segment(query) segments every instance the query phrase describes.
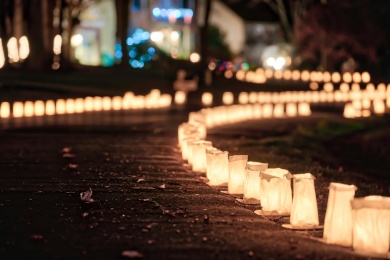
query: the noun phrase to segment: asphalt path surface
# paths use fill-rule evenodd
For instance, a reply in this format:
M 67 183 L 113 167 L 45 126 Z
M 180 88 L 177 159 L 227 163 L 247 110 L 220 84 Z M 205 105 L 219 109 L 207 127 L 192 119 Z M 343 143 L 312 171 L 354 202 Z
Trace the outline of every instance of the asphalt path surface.
M 324 244 L 318 240 L 318 231 L 291 231 L 280 226 L 281 222 L 286 220 L 264 218 L 252 213 L 257 207 L 241 204 L 232 196 L 219 192 L 225 187 L 210 187 L 204 181 L 201 174 L 192 172 L 182 159 L 177 144 L 177 125 L 189 119 L 186 110 L 167 109 L 158 111 L 102 112 L 77 115 L 53 116 L 49 118 L 9 119 L 1 121 L 0 143 L 0 259 L 116 259 L 125 258 L 168 259 L 360 259 L 351 249 Z

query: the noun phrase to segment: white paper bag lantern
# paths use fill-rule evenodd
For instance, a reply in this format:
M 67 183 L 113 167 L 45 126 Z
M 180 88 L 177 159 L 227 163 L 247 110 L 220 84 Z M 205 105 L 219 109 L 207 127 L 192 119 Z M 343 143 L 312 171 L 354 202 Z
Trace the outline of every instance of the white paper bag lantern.
M 209 157 L 208 160 L 208 168 L 207 177 L 209 181 L 208 184 L 212 186 L 218 186 L 225 185 L 228 183 L 229 175 L 229 171 L 228 152 L 226 151 L 221 151 L 219 150 L 215 151 L 213 150 L 208 152 Z
M 338 183 L 330 183 L 329 189 L 329 193 L 324 225 L 324 232 L 323 237 L 325 242 L 331 244 L 336 244 L 348 247 L 352 245 L 352 215 L 351 202 L 354 198 L 357 187 L 353 185 L 349 185 Z
M 292 205 L 292 195 L 291 184 L 292 174 L 288 170 L 279 168 L 270 168 L 260 173 L 260 201 L 262 209 L 265 214 L 269 213 L 284 214 L 290 214 Z
M 213 142 L 204 140 L 200 140 L 198 141 L 194 141 L 192 147 L 192 169 L 193 171 L 202 172 L 206 173 L 206 147 L 211 147 Z
M 390 197 L 374 196 L 368 196 L 366 197 L 352 200 L 352 215 L 353 219 L 352 244 L 354 250 L 362 254 L 379 255 L 383 256 L 387 254 L 389 250 L 390 236 Z
M 187 145 L 191 142 L 192 143 L 193 141 L 200 140 L 195 135 L 194 137 L 190 137 L 183 139 L 182 144 L 181 150 L 182 154 L 182 159 L 188 161 L 189 159 L 189 155 L 188 157 L 189 151 L 189 145 Z
M 229 156 L 229 171 L 228 192 L 230 194 L 243 194 L 244 190 L 245 177 L 246 173 L 246 164 L 248 160 L 248 155 L 231 155 L 233 156 Z
M 290 218 L 290 224 L 294 227 L 300 227 L 304 228 L 309 227 L 315 227 L 319 225 L 318 212 L 315 190 L 314 183 L 315 178 L 312 174 L 308 173 L 301 174 L 293 174 L 293 201 Z
M 211 179 L 213 163 L 212 161 L 213 159 L 213 154 L 222 151 L 212 146 L 206 148 L 206 176 L 209 180 L 209 176 Z
M 246 165 L 246 176 L 244 185 L 243 202 L 247 204 L 259 204 L 260 202 L 260 171 L 265 171 L 268 167 L 268 163 L 262 163 L 258 162 L 248 161 Z

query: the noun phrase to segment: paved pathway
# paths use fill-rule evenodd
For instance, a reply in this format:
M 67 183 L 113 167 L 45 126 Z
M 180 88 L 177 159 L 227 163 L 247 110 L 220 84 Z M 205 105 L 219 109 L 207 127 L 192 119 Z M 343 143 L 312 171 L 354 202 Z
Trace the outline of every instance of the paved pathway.
M 186 167 L 177 148 L 177 125 L 187 119 L 186 114 L 163 111 L 159 113 L 112 113 L 84 116 L 65 116 L 52 119 L 51 124 L 41 124 L 36 121 L 19 121 L 3 125 L 0 135 L 0 259 L 32 259 L 115 259 L 125 257 L 142 257 L 146 259 L 317 259 L 357 259 L 351 250 L 320 243 L 310 238 L 307 232 L 295 232 L 281 228 L 278 223 L 255 215 L 252 207 L 242 205 L 232 197 L 206 185 L 200 178 Z M 81 200 L 80 193 L 89 189 L 93 191 L 92 198 L 95 202 L 87 203 Z

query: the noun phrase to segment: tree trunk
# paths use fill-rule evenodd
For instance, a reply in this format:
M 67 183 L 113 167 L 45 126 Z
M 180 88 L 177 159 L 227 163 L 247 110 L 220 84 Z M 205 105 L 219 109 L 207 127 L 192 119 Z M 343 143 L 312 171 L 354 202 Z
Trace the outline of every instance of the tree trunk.
M 28 36 L 30 47 L 30 53 L 28 59 L 26 60 L 27 64 L 26 64 L 29 69 L 40 70 L 44 68 L 45 61 L 46 57 L 45 52 L 43 48 L 44 44 L 43 38 L 42 23 L 43 19 L 42 6 L 43 1 L 39 0 L 30 0 L 29 13 L 27 13 L 27 18 L 29 22 L 28 25 Z
M 203 25 L 200 28 L 200 51 L 201 59 L 200 76 L 199 78 L 200 82 L 200 86 L 204 86 L 206 82 L 206 72 L 208 68 L 208 39 L 209 23 L 209 19 L 211 7 L 211 0 L 206 0 L 205 3 L 205 7 L 204 9 L 205 13 Z
M 0 34 L 1 42 L 3 49 L 5 61 L 3 68 L 7 68 L 9 65 L 8 58 L 8 54 L 7 43 L 10 37 L 9 36 L 7 32 L 6 19 L 8 19 L 10 6 L 9 5 L 9 1 L 3 0 L 5 1 L 0 1 Z
M 119 38 L 121 42 L 122 52 L 122 57 L 120 65 L 122 67 L 129 67 L 129 63 L 130 59 L 127 48 L 127 43 L 126 43 L 128 35 L 128 30 L 130 14 L 128 13 L 130 12 L 131 0 L 118 0 L 116 1 L 117 9 L 117 26 L 117 31 Z

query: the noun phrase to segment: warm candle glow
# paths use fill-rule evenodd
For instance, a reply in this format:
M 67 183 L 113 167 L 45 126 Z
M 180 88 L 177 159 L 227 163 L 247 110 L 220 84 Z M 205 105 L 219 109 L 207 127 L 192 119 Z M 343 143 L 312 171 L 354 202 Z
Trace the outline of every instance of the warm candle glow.
M 34 116 L 34 103 L 31 101 L 26 101 L 24 105 L 24 116 L 26 117 L 30 117 Z
M 112 105 L 112 109 L 115 110 L 121 110 L 122 108 L 122 97 L 120 96 L 115 96 L 113 97 L 112 98 L 112 102 L 111 100 Z
M 229 105 L 233 104 L 234 100 L 234 96 L 232 92 L 224 92 L 222 98 L 223 104 L 225 105 Z
M 296 81 L 300 79 L 301 76 L 300 73 L 301 75 L 300 71 L 296 70 L 293 70 L 292 73 L 292 79 Z
M 268 168 L 268 164 L 266 163 L 262 163 L 258 162 L 248 161 L 246 165 L 246 176 L 244 184 L 244 188 L 243 199 L 244 203 L 249 204 L 259 204 L 260 202 L 260 171 L 264 171 Z
M 105 110 L 111 110 L 112 106 L 111 97 L 107 96 L 104 96 L 102 99 L 102 109 Z
M 332 83 L 330 82 L 326 82 L 328 83 L 325 83 L 323 87 L 325 92 L 332 92 L 334 89 L 334 87 Z
M 94 111 L 101 111 L 102 109 L 102 98 L 99 96 L 95 96 L 93 100 L 93 107 Z
M 75 112 L 75 108 L 74 99 L 66 99 L 65 104 L 66 110 L 65 108 L 66 112 L 66 113 L 71 114 L 73 114 Z
M 212 93 L 208 92 L 204 92 L 206 93 L 203 93 L 202 98 L 202 104 L 206 106 L 208 106 L 212 105 L 213 101 L 213 97 Z
M 9 118 L 10 116 L 10 104 L 7 102 L 2 102 L 0 106 L 0 117 L 3 118 Z
M 13 105 L 13 117 L 17 118 L 18 117 L 23 117 L 24 113 L 24 106 L 23 102 L 14 102 Z
M 84 99 L 82 98 L 76 98 L 74 102 L 75 110 L 76 113 L 83 113 L 84 111 L 85 104 L 84 103 Z
M 337 83 L 340 82 L 341 78 L 341 76 L 339 72 L 333 72 L 331 77 L 333 82 L 333 83 Z
M 58 99 L 56 102 L 56 114 L 65 114 L 66 112 L 66 104 L 64 99 Z
M 84 102 L 84 110 L 87 111 L 93 111 L 94 109 L 94 98 L 89 96 L 87 97 L 85 97 Z
M 56 112 L 56 105 L 54 101 L 52 100 L 47 100 L 45 104 L 45 111 L 46 115 L 54 115 Z
M 317 90 L 319 87 L 318 83 L 316 82 L 311 82 L 309 86 L 311 90 L 312 89 L 313 90 Z
M 175 104 L 180 105 L 182 105 L 186 103 L 186 98 L 187 100 L 186 93 L 187 92 L 181 91 L 176 91 L 175 93 L 174 100 Z
M 249 101 L 249 94 L 246 92 L 240 92 L 239 95 L 238 100 L 239 104 L 247 104 Z
M 349 84 L 348 83 L 344 83 L 344 82 L 340 84 L 340 91 L 346 93 L 344 92 L 349 92 L 350 88 Z
M 305 102 L 303 102 L 298 104 L 298 115 L 303 116 L 310 116 L 311 114 L 310 104 Z
M 354 72 L 352 76 L 352 78 L 353 82 L 358 83 L 360 83 L 362 79 L 361 74 L 358 72 Z
M 306 70 L 305 70 L 301 72 L 301 80 L 304 81 L 309 81 L 310 77 L 310 72 Z
M 352 81 L 352 77 L 351 73 L 347 72 L 346 71 L 343 75 L 343 81 L 349 83 Z
M 43 116 L 45 113 L 45 105 L 44 101 L 40 100 L 38 100 L 34 102 L 34 112 L 35 116 Z
M 367 72 L 363 72 L 361 76 L 362 82 L 366 83 L 370 82 L 371 78 L 369 73 Z

